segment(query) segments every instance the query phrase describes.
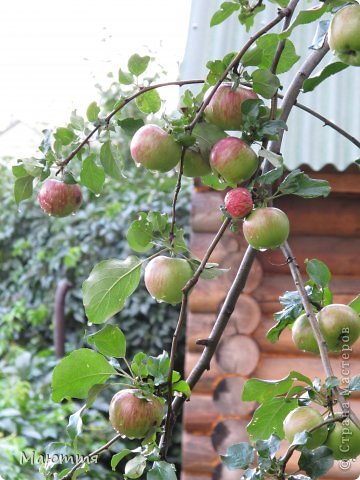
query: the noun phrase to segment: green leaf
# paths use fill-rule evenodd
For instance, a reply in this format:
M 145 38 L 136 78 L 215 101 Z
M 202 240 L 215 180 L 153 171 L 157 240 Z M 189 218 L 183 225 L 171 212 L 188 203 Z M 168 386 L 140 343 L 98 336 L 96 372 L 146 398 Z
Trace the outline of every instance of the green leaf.
M 123 449 L 122 451 L 112 456 L 111 461 L 111 467 L 113 471 L 115 471 L 117 466 L 123 458 L 132 453 L 131 450 L 127 449 Z
M 254 449 L 249 443 L 245 442 L 241 442 L 241 443 L 230 446 L 227 450 L 226 455 L 220 455 L 222 463 L 230 470 L 243 469 L 248 468 L 250 464 L 254 461 Z
M 136 377 L 137 376 L 138 376 L 142 378 L 146 378 L 149 375 L 147 367 L 148 356 L 143 352 L 138 352 L 134 357 L 132 362 L 131 364 L 131 368 Z
M 28 176 L 28 172 L 27 172 L 23 163 L 22 163 L 12 166 L 12 171 L 13 175 L 17 178 L 22 178 L 20 177 Z
M 25 200 L 31 197 L 33 192 L 33 183 L 34 177 L 28 175 L 16 179 L 14 185 L 14 192 L 15 202 L 19 205 L 21 201 Z
M 328 286 L 331 278 L 331 273 L 329 269 L 326 264 L 316 259 L 306 260 L 306 269 L 307 273 L 312 281 L 320 287 L 324 288 Z
M 349 303 L 349 306 L 355 310 L 356 312 L 360 314 L 360 293 L 358 296 Z
M 314 50 L 318 50 L 322 48 L 329 30 L 330 20 L 322 20 L 318 22 L 314 38 L 310 47 L 309 48 Z
M 328 447 L 323 446 L 311 451 L 306 449 L 302 451 L 298 464 L 301 470 L 303 470 L 314 480 L 324 475 L 328 472 L 333 465 L 334 464 L 334 460 L 332 452 Z
M 272 136 L 276 135 L 282 130 L 287 131 L 287 127 L 286 123 L 282 120 L 278 119 L 279 120 L 271 120 L 264 122 L 261 126 L 258 131 L 258 134 L 262 136 Z
M 153 240 L 153 231 L 151 223 L 147 220 L 146 216 L 141 216 L 139 220 L 133 221 L 130 226 L 126 236 L 130 247 L 137 252 L 145 252 L 153 247 L 152 238 Z
M 136 479 L 140 477 L 144 471 L 146 467 L 146 462 L 147 462 L 146 458 L 142 455 L 137 455 L 126 463 L 125 468 L 125 477 L 131 479 Z
M 136 104 L 140 111 L 147 114 L 151 113 L 155 113 L 159 111 L 161 107 L 161 99 L 159 93 L 155 90 L 150 90 L 144 93 L 136 98 Z
M 214 13 L 211 19 L 210 23 L 210 27 L 220 24 L 228 18 L 233 13 L 239 10 L 240 9 L 240 5 L 239 3 L 231 2 L 224 2 L 220 5 L 220 9 Z
M 173 383 L 172 388 L 173 391 L 179 392 L 183 394 L 188 398 L 190 398 L 191 394 L 191 390 L 189 385 L 188 384 L 185 380 L 180 380 L 180 381 Z
M 201 182 L 206 186 L 210 187 L 215 190 L 222 191 L 229 187 L 234 188 L 236 188 L 236 184 L 232 184 L 219 179 L 219 177 L 217 173 L 214 172 L 212 173 L 201 177 Z
M 218 268 L 218 264 L 207 264 L 204 270 L 201 274 L 201 278 L 209 280 L 217 278 L 221 276 L 230 271 L 230 268 Z
M 116 371 L 102 355 L 87 348 L 83 348 L 74 351 L 60 361 L 56 366 L 53 372 L 52 381 L 52 398 L 54 402 L 59 402 L 68 397 L 82 399 L 86 398 L 91 387 L 97 384 L 103 384 L 111 375 L 116 374 Z
M 117 326 L 113 325 L 106 325 L 103 329 L 93 334 L 88 336 L 88 344 L 94 344 L 99 352 L 106 356 L 120 358 L 124 358 L 126 353 L 126 339 L 124 334 Z
M 148 357 L 146 366 L 149 374 L 154 377 L 154 381 L 155 387 L 159 385 L 166 382 L 168 377 L 170 365 L 170 360 L 167 352 L 163 351 L 163 353 L 156 357 L 150 356 Z
M 260 185 L 270 185 L 272 184 L 282 176 L 284 171 L 284 169 L 281 165 L 281 167 L 275 168 L 260 176 L 256 178 L 256 182 Z
M 335 376 L 329 376 L 331 377 L 327 377 L 324 383 L 324 387 L 327 389 L 331 389 L 336 387 L 339 386 L 340 382 L 340 380 Z
M 255 411 L 251 421 L 247 427 L 247 430 L 252 440 L 267 439 L 272 434 L 276 434 L 280 439 L 284 439 L 283 422 L 288 413 L 297 407 L 297 400 L 293 400 L 287 401 L 283 398 L 276 397 L 264 403 Z
M 242 65 L 246 67 L 251 66 L 258 66 L 262 65 L 263 51 L 259 46 L 255 45 L 254 45 L 249 49 L 247 50 L 240 60 Z
M 360 375 L 356 375 L 350 379 L 349 385 L 348 387 L 349 391 L 360 391 Z
M 133 75 L 131 73 L 123 71 L 120 67 L 118 74 L 118 80 L 120 84 L 129 85 L 131 85 L 134 81 Z
M 271 67 L 275 53 L 277 49 L 280 40 L 277 34 L 273 33 L 270 33 L 259 38 L 256 43 L 257 47 L 262 51 L 262 58 L 260 63 L 259 61 L 259 68 L 265 69 L 269 69 Z M 300 59 L 300 56 L 296 54 L 295 46 L 288 38 L 285 42 L 285 46 L 278 65 L 276 71 L 277 74 L 281 74 L 286 72 L 290 70 L 295 63 Z
M 301 381 L 309 385 L 312 385 L 311 380 L 307 377 L 296 371 L 291 371 L 286 378 L 278 380 L 265 380 L 254 378 L 247 380 L 245 383 L 242 396 L 242 401 L 256 401 L 260 403 L 266 402 L 276 396 L 286 393 L 292 386 L 295 381 Z
M 147 474 L 147 480 L 177 480 L 176 471 L 174 465 L 164 461 L 155 461 L 152 467 Z
M 305 198 L 314 198 L 322 196 L 324 197 L 328 196 L 331 190 L 329 183 L 325 180 L 316 179 L 312 179 L 307 175 L 299 169 L 295 169 L 286 177 L 280 185 L 279 188 L 280 191 L 285 194 L 293 194 Z
M 94 100 L 88 107 L 86 113 L 87 118 L 89 122 L 95 122 L 98 118 L 99 112 L 100 114 L 100 109 L 96 102 Z
M 270 70 L 258 69 L 252 73 L 253 86 L 253 90 L 257 93 L 265 98 L 270 99 L 276 92 L 280 86 L 280 82 L 277 76 L 270 72 Z
M 150 57 L 148 56 L 143 56 L 143 57 L 137 54 L 134 54 L 129 58 L 128 63 L 128 68 L 131 73 L 136 76 L 138 76 L 142 74 L 146 70 L 148 66 L 150 61 Z
M 144 123 L 143 119 L 139 119 L 130 117 L 120 120 L 117 121 L 118 125 L 123 129 L 126 134 L 132 137 L 138 129 L 140 129 L 144 124 Z
M 83 117 L 79 116 L 76 111 L 75 109 L 74 111 L 72 111 L 70 118 L 71 126 L 72 124 L 73 128 L 79 131 L 83 131 L 85 124 Z
M 63 145 L 65 146 L 70 144 L 76 137 L 76 136 L 72 129 L 69 128 L 59 127 L 54 134 L 54 138 L 58 141 Z
M 101 147 L 100 152 L 100 160 L 106 174 L 108 175 L 116 180 L 123 180 L 124 177 L 122 173 L 122 161 L 121 156 L 119 150 L 116 156 L 114 156 L 112 150 L 110 141 L 106 141 Z
M 83 301 L 86 313 L 90 322 L 98 324 L 103 323 L 117 313 L 123 308 L 125 301 L 135 290 L 139 284 L 140 278 L 141 263 L 137 257 L 132 256 L 124 260 L 111 259 L 100 262 L 93 269 L 88 278 L 83 284 Z
M 209 123 L 201 122 L 194 127 L 193 134 L 196 138 L 197 143 L 199 147 L 201 155 L 205 158 L 209 158 L 211 150 L 215 143 L 224 138 L 228 135 L 218 127 Z
M 266 159 L 277 169 L 279 169 L 278 174 L 279 172 L 281 177 L 281 175 L 283 171 L 283 167 L 284 161 L 282 155 L 277 154 L 268 150 L 261 148 L 258 153 L 258 157 L 259 156 Z
M 95 194 L 100 194 L 103 188 L 103 185 L 105 181 L 105 174 L 104 169 L 96 164 L 95 159 L 97 154 L 90 154 L 87 158 L 83 160 L 81 169 L 80 174 L 80 180 L 81 184 L 85 186 Z
M 343 70 L 350 65 L 345 64 L 341 62 L 337 61 L 328 65 L 319 73 L 308 79 L 304 81 L 303 86 L 303 92 L 308 92 L 312 91 L 320 84 L 325 80 L 331 76 Z
M 280 39 L 284 39 L 290 36 L 294 28 L 300 25 L 305 24 L 311 23 L 317 20 L 327 11 L 328 7 L 327 3 L 324 2 L 323 4 L 312 8 L 307 10 L 300 11 L 298 15 L 294 21 L 287 30 L 278 35 Z
M 264 457 L 264 458 L 268 457 L 273 458 L 279 449 L 281 445 L 281 441 L 280 438 L 275 435 L 271 435 L 269 439 L 265 440 L 257 440 L 255 446 L 257 452 L 260 457 Z

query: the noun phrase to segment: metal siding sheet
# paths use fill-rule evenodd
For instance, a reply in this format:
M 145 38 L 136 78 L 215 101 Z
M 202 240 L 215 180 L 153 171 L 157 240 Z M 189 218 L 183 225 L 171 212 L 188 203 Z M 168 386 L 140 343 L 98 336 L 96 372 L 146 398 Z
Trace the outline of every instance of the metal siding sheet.
M 289 132 L 284 135 L 283 152 L 286 165 L 291 170 L 302 164 L 306 164 L 318 171 L 328 164 L 333 164 L 338 170 L 343 171 L 359 156 L 359 151 L 353 144 L 307 113 L 294 108 L 288 122 Z M 218 59 L 232 51 L 238 51 L 251 32 L 247 33 L 244 26 L 240 25 L 235 14 L 220 25 L 210 28 L 211 17 L 223 0 L 193 0 L 185 56 L 181 68 L 181 78 L 203 78 L 207 75 L 206 62 L 210 59 Z M 328 79 L 314 91 L 299 96 L 299 101 L 333 121 L 354 136 L 359 138 L 360 130 L 360 106 L 359 69 L 350 66 L 349 68 Z M 294 31 L 292 36 L 299 55 L 305 56 L 314 34 L 314 24 L 300 26 Z M 251 31 L 254 31 L 265 24 L 275 16 L 276 6 L 272 5 L 270 10 L 259 14 Z M 279 76 L 285 91 L 293 74 L 301 63 L 301 59 L 288 73 Z M 317 71 L 334 60 L 333 54 L 328 54 Z M 302 9 L 310 7 L 304 2 Z M 200 87 L 194 87 L 193 91 L 199 91 Z

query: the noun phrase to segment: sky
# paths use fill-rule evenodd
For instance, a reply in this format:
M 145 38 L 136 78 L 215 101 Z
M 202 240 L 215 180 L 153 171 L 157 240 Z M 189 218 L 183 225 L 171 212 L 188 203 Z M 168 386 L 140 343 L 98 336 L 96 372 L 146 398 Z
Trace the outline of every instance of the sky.
M 101 2 L 92 0 L 64 0 L 60 1 L 38 0 L 34 1 L 14 0 L 10 2 L 1 2 L 0 17 L 0 157 L 9 156 L 15 158 L 33 156 L 41 138 L 41 130 L 49 126 L 65 126 L 74 108 L 82 115 L 90 103 L 97 99 L 96 82 L 106 86 L 110 81 L 106 74 L 111 71 L 117 73 L 119 67 L 126 69 L 127 60 L 134 52 L 145 56 L 149 51 L 154 52 L 172 80 L 177 78 L 179 64 L 184 54 L 191 0 L 105 0 Z M 172 106 L 176 105 L 177 89 L 173 88 L 171 92 L 166 94 Z

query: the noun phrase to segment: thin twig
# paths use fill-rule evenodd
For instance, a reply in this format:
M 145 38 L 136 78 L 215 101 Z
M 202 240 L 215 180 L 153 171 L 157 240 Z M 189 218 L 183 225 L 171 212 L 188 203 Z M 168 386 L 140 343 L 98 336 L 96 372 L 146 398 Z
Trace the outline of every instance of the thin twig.
M 170 230 L 169 237 L 170 245 L 174 245 L 173 244 L 175 237 L 174 230 L 175 232 L 176 220 L 176 207 L 178 196 L 180 192 L 182 183 L 182 179 L 184 166 L 185 155 L 186 153 L 186 147 L 182 146 L 182 147 L 179 170 L 177 180 L 172 203 L 172 217 Z
M 118 106 L 101 121 L 93 129 L 77 147 L 62 161 L 58 163 L 59 168 L 60 166 L 59 172 L 62 170 L 88 142 L 93 135 L 98 131 L 103 124 L 108 125 L 111 119 L 123 108 L 129 103 L 135 99 L 139 96 L 151 90 L 164 87 L 171 86 L 181 86 L 189 84 L 200 84 L 205 82 L 202 80 L 183 80 L 179 81 L 166 82 L 150 85 L 146 87 L 142 87 L 136 92 L 130 96 L 125 98 Z
M 200 264 L 191 279 L 186 284 L 183 289 L 183 293 L 180 312 L 176 328 L 173 335 L 170 356 L 170 362 L 167 385 L 168 385 L 168 409 L 165 424 L 165 431 L 160 441 L 160 455 L 165 458 L 170 438 L 169 435 L 172 429 L 172 425 L 174 422 L 174 418 L 172 410 L 172 377 L 177 348 L 178 338 L 183 327 L 186 318 L 188 298 L 190 291 L 197 283 L 211 255 L 224 234 L 231 221 L 231 218 L 226 218 L 222 224 L 207 250 Z
M 113 444 L 118 440 L 121 439 L 122 435 L 118 434 L 105 444 L 101 447 L 94 451 L 87 456 L 90 458 L 96 456 L 104 452 L 105 451 Z M 85 463 L 83 462 L 79 462 L 60 480 L 70 480 L 75 472 L 77 470 Z

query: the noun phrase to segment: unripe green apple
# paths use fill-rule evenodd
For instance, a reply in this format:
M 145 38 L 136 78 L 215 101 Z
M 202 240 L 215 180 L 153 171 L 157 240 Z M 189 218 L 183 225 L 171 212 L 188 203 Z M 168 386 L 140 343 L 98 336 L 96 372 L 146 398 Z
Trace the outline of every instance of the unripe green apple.
M 327 439 L 325 445 L 333 451 L 334 460 L 346 460 L 355 459 L 360 453 L 360 431 L 354 423 L 350 419 L 346 419 L 342 422 L 335 422 L 335 428 L 331 431 L 330 431 Z
M 351 345 L 360 337 L 360 318 L 356 311 L 347 305 L 341 304 L 332 304 L 324 307 L 317 315 L 320 328 L 328 347 L 329 351 L 334 352 L 338 352 Z
M 258 167 L 259 163 L 257 156 L 247 143 L 240 139 L 235 137 L 226 137 L 215 144 L 210 153 L 210 162 L 212 169 L 222 176 L 227 182 L 239 184 L 247 180 L 254 174 Z
M 319 348 L 309 321 L 307 315 L 304 313 L 297 318 L 293 325 L 292 330 L 292 338 L 295 344 L 300 350 L 317 354 L 319 354 Z
M 158 398 L 154 395 L 150 395 L 146 398 L 137 398 L 142 393 L 138 390 L 132 389 L 125 389 L 116 393 L 112 398 L 109 409 L 109 416 L 110 422 L 115 430 L 119 433 L 129 438 L 144 438 L 152 430 L 154 430 L 160 426 L 164 413 L 164 407 Z
M 241 106 L 244 101 L 250 99 L 257 99 L 258 97 L 254 91 L 246 87 L 239 87 L 234 90 L 233 91 L 231 83 L 223 83 L 219 87 L 210 101 L 209 105 L 205 108 L 204 115 L 207 121 L 216 125 L 224 130 L 242 130 L 242 115 Z
M 157 256 L 146 265 L 144 278 L 146 287 L 150 294 L 158 301 L 172 304 L 176 304 L 180 302 L 182 298 L 182 290 L 185 285 L 192 276 L 193 272 L 191 267 L 187 260 L 178 258 L 174 258 L 163 256 Z
M 275 249 L 284 243 L 288 238 L 290 227 L 287 215 L 281 210 L 274 207 L 262 207 L 254 210 L 244 219 L 243 228 L 244 236 L 250 246 L 257 250 Z
M 65 217 L 75 212 L 80 208 L 82 201 L 82 194 L 80 188 L 77 184 L 67 184 L 62 181 L 55 179 L 47 179 L 42 185 L 38 194 L 38 200 L 43 211 L 52 216 L 59 217 Z
M 183 172 L 184 176 L 189 177 L 200 177 L 211 173 L 211 168 L 208 160 L 204 158 L 200 152 L 197 152 L 189 148 L 186 150 L 184 159 Z
M 311 407 L 303 406 L 295 409 L 288 414 L 283 423 L 284 431 L 286 439 L 291 443 L 292 443 L 296 434 L 301 432 L 310 430 L 323 422 L 323 418 L 319 412 Z M 328 433 L 327 426 L 323 426 L 311 432 L 311 436 L 305 444 L 307 448 L 314 449 L 322 445 L 326 440 Z
M 330 48 L 343 63 L 354 66 L 360 66 L 360 4 L 353 4 L 344 7 L 335 14 L 330 24 L 328 36 L 328 40 Z
M 130 144 L 130 152 L 132 157 L 136 164 L 140 164 L 150 170 L 165 172 L 169 171 L 179 163 L 181 156 L 181 146 L 177 144 L 173 137 L 158 126 L 153 124 L 148 124 L 140 128 L 133 137 Z

